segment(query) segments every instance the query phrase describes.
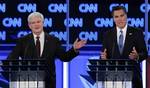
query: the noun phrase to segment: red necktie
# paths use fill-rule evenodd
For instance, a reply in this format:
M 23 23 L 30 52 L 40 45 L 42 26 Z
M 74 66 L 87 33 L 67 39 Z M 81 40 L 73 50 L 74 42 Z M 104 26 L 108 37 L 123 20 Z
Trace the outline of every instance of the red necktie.
M 41 37 L 37 36 L 36 39 L 36 48 L 38 57 L 40 57 L 40 42 L 39 38 Z

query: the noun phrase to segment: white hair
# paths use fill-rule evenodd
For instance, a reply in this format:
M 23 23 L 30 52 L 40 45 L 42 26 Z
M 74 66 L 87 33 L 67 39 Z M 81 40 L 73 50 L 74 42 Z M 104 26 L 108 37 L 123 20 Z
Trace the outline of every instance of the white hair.
M 34 17 L 38 17 L 42 19 L 42 21 L 44 21 L 44 17 L 42 13 L 38 12 L 34 12 L 30 14 L 29 15 L 27 19 L 28 22 L 30 22 L 33 16 Z

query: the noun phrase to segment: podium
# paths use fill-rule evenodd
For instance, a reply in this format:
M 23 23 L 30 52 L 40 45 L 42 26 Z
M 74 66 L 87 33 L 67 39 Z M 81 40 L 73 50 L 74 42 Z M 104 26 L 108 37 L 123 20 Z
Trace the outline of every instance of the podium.
M 3 75 L 9 82 L 9 88 L 45 88 L 45 76 L 47 69 L 47 67 L 46 60 L 36 59 L 28 60 L 24 59 L 26 60 L 1 60 L 1 61 L 0 65 L 3 70 L 0 71 L 1 75 L 2 73 Z
M 96 84 L 96 88 L 132 88 L 132 85 L 133 75 L 140 71 L 139 66 L 138 68 L 138 63 L 136 61 L 132 60 L 122 60 L 114 59 L 110 59 L 108 60 L 89 60 L 90 65 L 88 65 L 88 66 L 90 70 L 89 72 L 88 70 L 88 72 L 92 78 L 94 81 L 95 79 Z

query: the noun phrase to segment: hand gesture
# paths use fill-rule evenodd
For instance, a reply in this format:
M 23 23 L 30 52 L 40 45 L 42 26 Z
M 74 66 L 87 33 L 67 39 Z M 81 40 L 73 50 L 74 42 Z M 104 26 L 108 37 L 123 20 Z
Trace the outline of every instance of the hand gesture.
M 105 47 L 104 52 L 100 52 L 101 58 L 102 60 L 106 60 L 107 58 L 107 51 L 106 53 L 107 49 Z
M 129 56 L 129 58 L 134 60 L 138 59 L 139 56 L 134 46 L 133 49 Z
M 86 40 L 82 40 L 78 41 L 78 38 L 77 38 L 74 43 L 73 46 L 74 49 L 76 50 L 81 48 L 85 45 L 87 41 Z

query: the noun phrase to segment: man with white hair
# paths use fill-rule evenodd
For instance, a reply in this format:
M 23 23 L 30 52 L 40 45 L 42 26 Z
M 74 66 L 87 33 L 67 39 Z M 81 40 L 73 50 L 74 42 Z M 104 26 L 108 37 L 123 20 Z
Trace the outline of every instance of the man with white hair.
M 79 54 L 78 48 L 79 49 L 85 45 L 86 43 L 86 41 L 84 40 L 78 41 L 78 39 L 75 41 L 72 48 L 66 52 L 61 45 L 60 41 L 56 37 L 49 35 L 45 32 L 44 31 L 43 26 L 44 18 L 42 14 L 38 12 L 32 12 L 28 17 L 28 25 L 32 32 L 32 33 L 25 36 L 21 38 L 19 38 L 17 43 L 15 47 L 11 53 L 9 54 L 8 59 L 20 59 L 18 58 L 27 59 L 43 59 L 43 58 L 47 60 L 48 66 L 48 70 L 49 74 L 46 74 L 45 79 L 46 85 L 45 83 L 45 88 L 56 88 L 56 80 L 55 63 L 55 58 L 59 58 L 63 61 L 69 61 L 73 59 L 73 58 Z

